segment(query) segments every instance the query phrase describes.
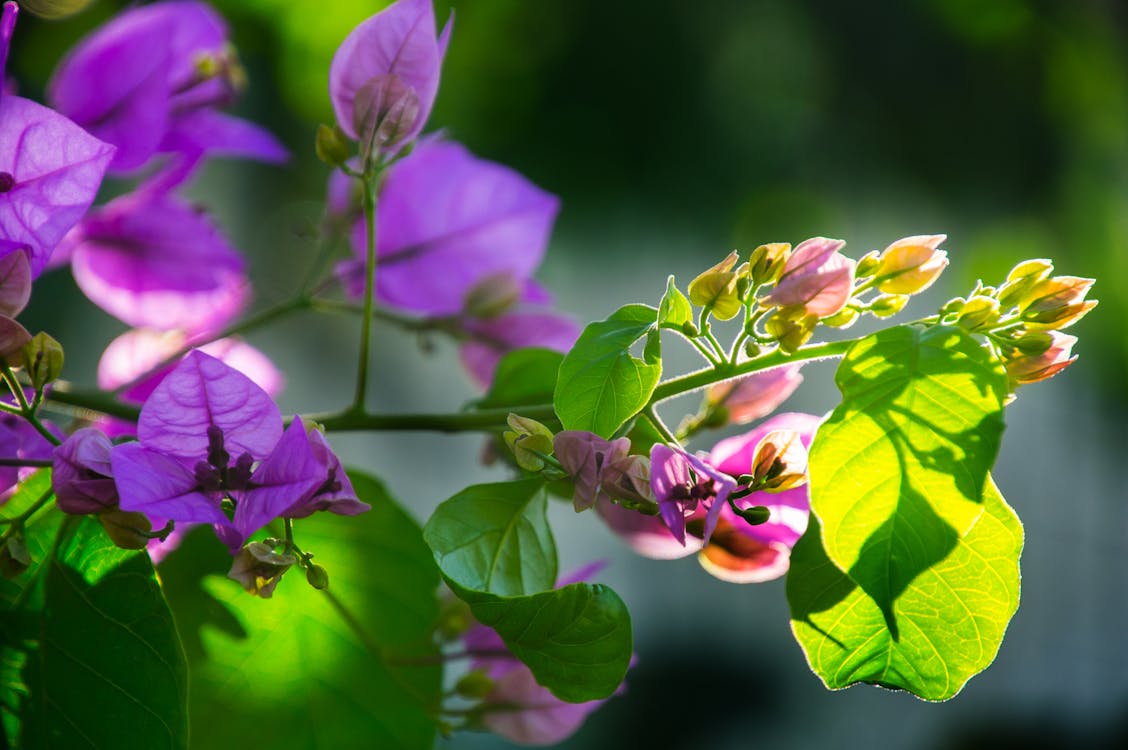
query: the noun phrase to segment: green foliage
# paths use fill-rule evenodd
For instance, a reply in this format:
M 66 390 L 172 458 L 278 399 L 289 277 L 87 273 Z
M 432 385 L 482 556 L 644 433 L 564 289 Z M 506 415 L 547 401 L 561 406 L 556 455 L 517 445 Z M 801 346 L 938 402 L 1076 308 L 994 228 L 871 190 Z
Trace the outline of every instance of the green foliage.
M 531 594 L 553 588 L 557 577 L 557 551 L 546 516 L 547 500 L 542 479 L 534 479 L 472 486 L 460 492 L 440 505 L 425 526 L 423 538 L 434 552 L 435 558 L 445 576 L 465 589 L 506 596 Z
M 322 514 L 295 522 L 296 541 L 329 571 L 330 587 L 326 592 L 311 588 L 301 570 L 287 571 L 270 601 L 254 598 L 224 576 L 232 560 L 217 542 L 211 545 L 212 576 L 196 581 L 198 596 L 210 595 L 237 620 L 237 628 L 222 618 L 223 630 L 204 624 L 199 636 L 207 659 L 194 665 L 191 695 L 193 745 L 201 747 L 250 747 L 264 743 L 285 748 L 364 746 L 412 750 L 432 747 L 441 692 L 441 671 L 430 632 L 438 617 L 436 591 L 438 575 L 417 523 L 391 499 L 383 485 L 371 477 L 349 472 L 359 497 L 372 504 L 372 511 L 350 519 Z M 173 597 L 173 587 L 181 595 L 192 587 L 180 579 L 169 590 L 179 621 L 192 617 L 199 599 Z
M 563 356 L 560 352 L 536 347 L 519 349 L 506 353 L 499 361 L 489 391 L 474 405 L 481 409 L 543 404 L 551 401 L 556 383 L 557 375 Z
M 993 354 L 959 328 L 900 326 L 863 338 L 848 351 L 835 376 L 844 401 L 818 429 L 810 452 L 811 527 L 794 551 L 787 586 L 795 633 L 814 671 L 835 690 L 860 681 L 902 688 L 928 700 L 946 700 L 993 660 L 1018 600 L 1018 557 L 1021 550 L 1021 525 L 988 479 L 1002 437 L 1006 376 Z
M 982 496 L 984 510 L 965 536 L 955 540 L 949 555 L 916 575 L 892 605 L 892 619 L 859 585 L 835 566 L 822 547 L 817 519 L 794 548 L 787 583 L 793 630 L 811 667 L 831 690 L 863 682 L 908 690 L 926 700 L 945 700 L 954 696 L 970 678 L 987 667 L 996 656 L 1006 628 L 1019 603 L 1019 558 L 1023 539 L 1021 523 L 989 480 Z
M 590 431 L 608 439 L 627 421 L 645 406 L 658 382 L 662 371 L 657 330 L 658 311 L 646 305 L 632 304 L 622 307 L 605 320 L 589 324 L 561 364 L 553 402 L 557 414 L 566 429 Z M 631 355 L 631 347 L 643 337 L 647 338 L 643 359 Z
M 5 614 L 3 632 L 5 731 L 11 746 L 34 748 L 108 747 L 128 749 L 185 748 L 188 740 L 187 667 L 174 624 L 146 552 L 117 549 L 94 518 L 65 518 L 53 508 L 28 528 L 28 547 L 38 565 L 4 588 L 4 605 L 16 611 Z M 39 497 L 50 482 L 50 473 L 44 470 L 20 487 L 18 503 Z
M 469 604 L 476 619 L 496 630 L 512 653 L 529 667 L 538 681 L 564 701 L 581 702 L 608 697 L 616 690 L 625 675 L 633 649 L 629 614 L 621 599 L 609 587 L 579 582 L 554 590 L 557 564 L 555 544 L 545 514 L 546 500 L 542 480 L 528 480 L 472 486 L 441 504 L 425 527 L 423 535 L 453 592 Z
M 956 328 L 900 326 L 871 335 L 852 346 L 835 374 L 844 401 L 818 429 L 811 449 L 809 469 L 812 511 L 822 525 L 822 542 L 829 557 L 887 611 L 915 576 L 944 559 L 981 515 L 983 487 L 998 450 L 1003 428 L 1002 410 L 1007 381 L 1001 365 L 975 339 Z
M 658 322 L 659 326 L 672 328 L 679 331 L 684 330 L 685 326 L 693 324 L 693 310 L 687 297 L 677 288 L 674 275 L 670 275 L 668 279 L 667 288 L 659 304 Z
M 632 634 L 628 609 L 618 595 L 606 585 L 577 583 L 556 590 L 525 597 L 469 597 L 473 614 L 481 622 L 495 629 L 515 656 L 528 665 L 539 682 L 564 701 L 581 702 L 610 696 L 619 686 L 626 674 L 632 650 Z

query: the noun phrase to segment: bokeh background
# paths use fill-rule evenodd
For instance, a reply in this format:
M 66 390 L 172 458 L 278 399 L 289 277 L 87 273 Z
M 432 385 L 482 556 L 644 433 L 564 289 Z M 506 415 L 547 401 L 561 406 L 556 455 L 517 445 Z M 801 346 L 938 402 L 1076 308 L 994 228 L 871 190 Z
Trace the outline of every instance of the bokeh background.
M 850 4 L 834 0 L 537 0 L 456 1 L 456 25 L 431 123 L 480 155 L 508 164 L 562 199 L 563 208 L 541 278 L 563 308 L 586 322 L 631 301 L 657 302 L 669 272 L 686 281 L 733 249 L 822 235 L 846 238 L 856 257 L 904 235 L 945 232 L 952 265 L 934 293 L 913 308 L 926 315 L 938 300 L 967 292 L 978 277 L 991 284 L 1023 257 L 1052 257 L 1062 273 L 1097 277 L 1098 308 L 1077 327 L 1079 360 L 1065 375 L 1026 391 L 1012 407 L 995 480 L 1026 523 L 1023 600 L 995 664 L 949 703 L 935 705 L 866 686 L 829 694 L 811 673 L 790 634 L 782 581 L 739 587 L 713 580 L 691 559 L 664 564 L 633 557 L 590 515 L 576 516 L 563 503 L 552 512 L 564 570 L 597 557 L 612 562 L 603 577 L 632 608 L 639 658 L 626 695 L 603 707 L 566 748 L 703 748 L 883 746 L 887 748 L 1126 747 L 1128 743 L 1128 598 L 1128 521 L 1124 478 L 1128 281 L 1128 5 L 1112 0 L 888 0 Z M 307 270 L 328 169 L 313 157 L 313 129 L 332 117 L 325 86 L 331 54 L 352 26 L 384 5 L 374 0 L 212 0 L 228 17 L 252 84 L 238 112 L 268 126 L 294 150 L 288 168 L 212 163 L 191 188 L 250 258 L 259 306 L 287 297 Z M 334 438 L 347 463 L 378 473 L 420 520 L 461 486 L 501 476 L 480 464 L 481 437 L 385 433 Z M 249 336 L 288 374 L 283 412 L 334 409 L 351 394 L 356 321 L 309 316 Z M 425 342 L 382 326 L 377 333 L 372 405 L 380 410 L 454 411 L 476 394 L 448 341 Z M 67 349 L 67 377 L 91 385 L 98 354 L 123 327 L 83 299 L 65 270 L 42 279 L 24 322 L 54 333 Z M 9 65 L 25 95 L 39 96 L 58 58 L 80 36 L 125 3 L 102 0 L 65 23 L 22 18 Z M 835 405 L 830 367 L 816 364 L 785 408 L 820 413 Z M 507 745 L 487 736 L 459 735 L 438 747 L 489 748 Z M 669 422 L 696 405 L 688 401 L 666 407 Z M 688 355 L 670 361 L 670 371 L 694 364 Z M 707 448 L 724 433 L 699 437 L 695 447 Z M 452 3 L 436 0 L 440 23 Z

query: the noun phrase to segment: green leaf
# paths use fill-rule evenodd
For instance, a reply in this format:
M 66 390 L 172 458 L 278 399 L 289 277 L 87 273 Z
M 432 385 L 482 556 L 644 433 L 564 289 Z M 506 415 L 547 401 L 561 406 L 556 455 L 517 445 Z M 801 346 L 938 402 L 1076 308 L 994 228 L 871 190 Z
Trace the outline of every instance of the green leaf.
M 965 536 L 955 541 L 948 555 L 925 570 L 907 585 L 892 607 L 898 630 L 891 630 L 884 610 L 828 558 L 822 546 L 816 518 L 793 550 L 786 588 L 791 610 L 792 628 L 812 669 L 831 690 L 862 682 L 907 690 L 924 699 L 938 701 L 953 697 L 970 678 L 987 667 L 994 659 L 1019 600 L 1019 560 L 1023 539 L 1021 523 L 989 479 L 982 498 L 984 510 Z
M 541 348 L 523 348 L 509 352 L 502 357 L 497 367 L 489 391 L 474 405 L 480 409 L 498 408 L 551 403 L 556 383 L 557 375 L 563 356 L 560 352 Z
M 620 598 L 608 587 L 578 582 L 552 591 L 557 575 L 557 553 L 545 512 L 546 500 L 542 479 L 471 486 L 440 505 L 424 528 L 424 537 L 453 592 L 471 606 L 471 611 L 480 622 L 494 628 L 514 655 L 530 667 L 537 681 L 565 701 L 580 702 L 608 697 L 618 688 L 630 663 L 632 642 L 629 614 Z
M 432 747 L 436 729 L 433 717 L 441 698 L 441 672 L 431 631 L 438 617 L 438 573 L 417 523 L 391 499 L 384 487 L 371 477 L 349 472 L 358 495 L 373 506 L 371 511 L 352 518 L 323 513 L 295 521 L 295 541 L 329 571 L 329 591 L 314 590 L 297 567 L 285 574 L 270 600 L 257 599 L 224 577 L 232 559 L 221 554 L 214 574 L 200 584 L 236 617 L 246 635 L 242 638 L 206 626 L 201 635 L 208 659 L 192 666 L 192 746 L 217 748 L 269 746 L 273 748 L 352 747 L 360 745 L 395 750 L 421 750 Z
M 68 518 L 47 561 L 43 564 L 42 597 L 34 654 L 24 665 L 23 676 L 32 699 L 24 705 L 20 744 L 26 747 L 67 748 L 187 748 L 188 735 L 187 698 L 187 667 L 172 618 L 146 553 L 116 548 L 94 518 Z
M 1006 393 L 1006 376 L 999 362 L 970 336 L 956 328 L 903 326 L 882 331 L 853 345 L 835 375 L 844 401 L 819 428 L 812 445 L 809 464 L 811 507 L 822 526 L 822 542 L 830 558 L 891 615 L 892 604 L 915 577 L 945 558 L 981 515 L 984 483 L 997 454 L 1003 428 L 1002 408 Z
M 603 584 L 575 583 L 553 591 L 523 597 L 479 596 L 463 592 L 476 619 L 496 630 L 511 652 L 529 667 L 539 683 L 547 687 L 562 701 L 581 702 L 609 697 L 620 686 L 628 669 L 633 647 L 630 619 L 626 606 L 615 592 Z
M 425 525 L 423 535 L 444 575 L 465 589 L 505 596 L 537 593 L 554 587 L 557 576 L 557 552 L 547 519 L 547 499 L 543 479 L 533 479 L 471 486 L 443 502 Z
M 632 345 L 655 329 L 658 313 L 653 307 L 637 304 L 622 307 L 605 320 L 588 325 L 561 364 L 554 396 L 554 407 L 565 429 L 590 431 L 609 439 L 616 430 L 645 406 L 661 377 L 661 364 L 659 348 L 653 340 L 648 341 L 644 359 L 635 358 L 630 352 Z
M 676 287 L 674 275 L 669 275 L 667 288 L 660 302 L 657 321 L 659 326 L 672 328 L 678 331 L 682 331 L 684 326 L 693 323 L 693 310 L 687 297 Z

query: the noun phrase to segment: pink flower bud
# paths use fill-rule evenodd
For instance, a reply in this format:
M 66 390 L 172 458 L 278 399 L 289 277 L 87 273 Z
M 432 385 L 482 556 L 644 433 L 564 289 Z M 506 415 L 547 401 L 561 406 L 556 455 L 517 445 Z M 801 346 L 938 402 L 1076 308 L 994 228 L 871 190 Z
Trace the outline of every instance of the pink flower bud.
M 1008 360 L 1005 367 L 1010 378 L 1015 384 L 1022 385 L 1037 382 L 1048 379 L 1067 367 L 1077 359 L 1076 355 L 1071 355 L 1072 346 L 1076 343 L 1078 337 L 1054 331 L 1048 333 L 1052 340 L 1049 346 L 1042 353 L 1021 355 Z
M 727 409 L 730 422 L 734 424 L 746 424 L 771 413 L 796 390 L 803 380 L 798 363 L 774 368 L 749 375 L 739 379 L 715 385 L 708 392 L 706 397 L 709 404 L 722 405 Z
M 1095 279 L 1070 276 L 1058 276 L 1043 279 L 1032 285 L 1017 303 L 1022 313 L 1023 319 L 1031 330 L 1047 330 L 1053 328 L 1064 328 L 1076 322 L 1096 305 L 1095 301 L 1086 302 L 1085 298 Z
M 940 244 L 946 239 L 945 235 L 921 236 L 906 237 L 889 245 L 882 254 L 874 275 L 879 278 L 878 289 L 884 293 L 906 295 L 916 294 L 930 287 L 948 265 L 947 252 L 938 249 Z
M 845 245 L 844 241 L 819 237 L 807 240 L 796 247 L 784 267 L 781 277 L 773 290 L 763 301 L 768 305 L 802 308 L 809 314 L 820 318 L 830 316 L 842 309 L 851 296 L 853 289 L 855 261 L 840 254 L 839 250 Z
M 52 486 L 59 509 L 69 514 L 87 514 L 100 512 L 118 506 L 118 495 L 112 475 L 111 460 L 112 443 L 104 433 L 94 428 L 85 428 L 77 431 L 54 450 Z

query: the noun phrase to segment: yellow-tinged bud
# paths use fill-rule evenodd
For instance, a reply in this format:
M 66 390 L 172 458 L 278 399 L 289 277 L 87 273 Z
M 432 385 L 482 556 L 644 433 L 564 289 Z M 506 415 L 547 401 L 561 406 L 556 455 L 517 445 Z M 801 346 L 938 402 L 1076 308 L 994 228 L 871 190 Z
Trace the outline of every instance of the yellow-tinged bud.
M 825 325 L 836 328 L 845 329 L 853 325 L 858 319 L 860 315 L 858 308 L 848 305 L 838 312 L 822 321 Z
M 292 553 L 277 553 L 272 546 L 259 542 L 251 542 L 245 546 L 235 558 L 227 577 L 240 583 L 249 593 L 264 598 L 270 598 L 282 575 L 298 561 Z
M 807 314 L 805 308 L 801 307 L 780 308 L 765 321 L 765 331 L 774 338 L 785 352 L 793 353 L 809 340 L 820 319 L 815 315 Z
M 867 308 L 870 313 L 879 318 L 887 318 L 897 314 L 905 307 L 910 297 L 904 294 L 881 294 L 874 298 Z
M 808 454 L 802 443 L 799 432 L 792 430 L 776 430 L 765 435 L 756 446 L 751 468 L 753 480 L 751 485 L 754 489 L 772 492 L 779 492 L 806 484 Z
M 144 549 L 152 537 L 152 526 L 145 514 L 138 512 L 131 512 L 114 509 L 101 512 L 97 517 L 109 537 L 117 547 L 125 549 Z
M 1081 319 L 1091 309 L 1097 305 L 1096 301 L 1086 301 L 1085 297 L 1094 283 L 1094 279 L 1070 276 L 1059 276 L 1041 280 L 1033 285 L 1018 302 L 1022 317 L 1028 328 L 1035 330 L 1061 329 L 1069 326 Z
M 733 271 L 739 257 L 737 251 L 733 251 L 726 259 L 701 274 L 690 283 L 687 290 L 690 302 L 699 307 L 711 307 L 712 315 L 720 320 L 727 320 L 736 316 L 743 307 L 737 288 L 737 283 L 742 274 L 748 271 L 747 263 L 737 270 Z
M 522 286 L 510 272 L 502 272 L 486 276 L 466 293 L 463 303 L 463 308 L 467 315 L 480 318 L 490 318 L 497 317 L 511 308 L 521 298 Z
M 1021 352 L 1026 355 L 1036 355 L 1041 354 L 1047 350 L 1054 342 L 1054 337 L 1048 332 L 1028 332 L 1023 335 L 1014 341 L 1015 347 Z
M 1072 346 L 1078 341 L 1076 337 L 1055 331 L 1044 334 L 1051 338 L 1051 344 L 1039 354 L 1020 354 L 1007 360 L 1005 366 L 1011 382 L 1015 385 L 1024 385 L 1048 379 L 1067 367 L 1078 358 L 1071 354 Z
M 879 279 L 877 287 L 880 291 L 889 294 L 910 295 L 918 293 L 930 287 L 948 265 L 947 253 L 939 249 L 939 245 L 944 241 L 945 235 L 907 237 L 892 243 L 881 255 L 879 264 L 873 275 Z
M 517 463 L 522 469 L 535 472 L 544 469 L 544 460 L 537 454 L 553 455 L 553 433 L 546 426 L 534 420 L 510 413 L 506 421 L 512 429 L 503 433 L 503 439 L 512 452 Z
M 969 331 L 979 331 L 988 329 L 995 325 L 1000 319 L 1000 304 L 995 298 L 977 295 L 970 298 L 964 305 L 957 320 L 957 324 Z
M 1047 259 L 1032 259 L 1017 264 L 1008 274 L 1006 281 L 997 291 L 996 295 L 1002 307 L 1006 309 L 1019 304 L 1024 295 L 1036 284 L 1049 277 L 1053 270 L 1052 262 Z
M 333 167 L 339 167 L 351 157 L 349 141 L 343 131 L 336 125 L 330 126 L 322 123 L 318 128 L 315 141 L 315 148 L 316 154 L 321 161 Z
M 455 687 L 456 694 L 469 699 L 483 699 L 494 689 L 494 682 L 484 670 L 479 669 L 467 673 L 458 680 Z
M 963 308 L 967 301 L 967 300 L 962 297 L 958 297 L 948 301 L 940 308 L 939 313 L 942 315 L 948 315 L 960 312 Z
M 38 390 L 55 381 L 61 375 L 64 363 L 64 352 L 59 342 L 45 332 L 39 332 L 22 348 L 22 365 L 33 386 Z
M 1095 300 L 1091 300 L 1068 305 L 1056 310 L 1049 310 L 1036 313 L 1024 312 L 1023 319 L 1028 330 L 1041 331 L 1058 330 L 1066 328 L 1077 322 L 1099 303 Z
M 791 245 L 787 243 L 769 243 L 757 247 L 752 253 L 749 260 L 749 273 L 752 287 L 773 283 L 777 281 L 791 253 Z
M 881 263 L 881 254 L 877 251 L 871 251 L 859 259 L 856 269 L 856 278 L 863 278 L 871 276 Z

